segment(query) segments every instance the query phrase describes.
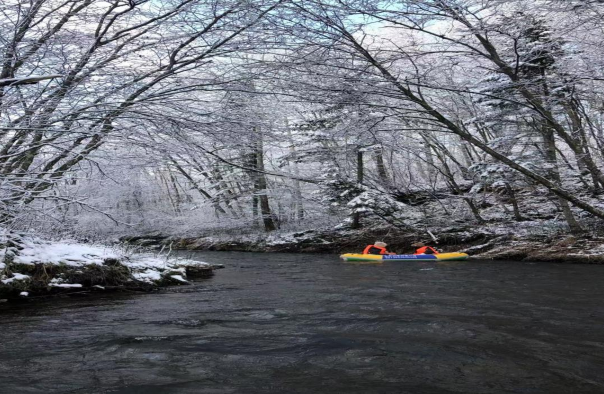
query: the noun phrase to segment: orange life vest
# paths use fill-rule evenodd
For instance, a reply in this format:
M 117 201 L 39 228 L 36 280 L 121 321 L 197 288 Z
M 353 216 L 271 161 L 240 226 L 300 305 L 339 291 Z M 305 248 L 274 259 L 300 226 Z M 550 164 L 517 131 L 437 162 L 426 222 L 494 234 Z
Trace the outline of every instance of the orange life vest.
M 429 246 L 423 246 L 425 247 L 418 248 L 415 253 L 415 255 L 420 254 L 427 254 L 427 253 L 425 253 L 429 251 L 433 253 L 429 253 L 430 254 L 439 254 L 439 252 L 435 249 Z
M 377 254 L 384 255 L 388 254 L 386 248 L 380 247 L 373 245 L 369 245 L 364 249 L 363 254 Z M 376 253 L 371 250 L 373 249 L 377 249 L 379 253 Z

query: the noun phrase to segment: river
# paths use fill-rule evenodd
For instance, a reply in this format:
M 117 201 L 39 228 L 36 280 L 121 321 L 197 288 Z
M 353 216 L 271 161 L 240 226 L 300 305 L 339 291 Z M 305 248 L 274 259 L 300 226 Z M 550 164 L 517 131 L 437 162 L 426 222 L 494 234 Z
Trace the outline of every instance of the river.
M 380 264 L 354 264 L 342 262 L 335 255 L 195 252 L 193 258 L 226 265 L 213 278 L 156 293 L 78 297 L 0 306 L 0 393 L 334 393 L 604 393 L 604 266 L 480 261 L 439 263 L 395 262 Z

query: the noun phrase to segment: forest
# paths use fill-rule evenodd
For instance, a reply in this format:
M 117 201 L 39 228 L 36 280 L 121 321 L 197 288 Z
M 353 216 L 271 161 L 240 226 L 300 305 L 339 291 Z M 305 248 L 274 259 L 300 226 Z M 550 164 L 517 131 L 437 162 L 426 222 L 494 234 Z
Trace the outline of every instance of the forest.
M 0 393 L 371 393 L 513 393 L 584 394 L 604 393 L 604 102 L 604 0 L 0 0 Z
M 432 237 L 446 227 L 491 228 L 523 234 L 543 233 L 579 236 L 597 233 L 604 219 L 604 23 L 602 2 L 594 0 L 211 0 L 5 0 L 0 17 L 0 223 L 7 248 L 12 234 L 34 234 L 52 239 L 66 237 L 102 242 L 147 234 L 177 237 L 277 234 L 318 229 L 367 231 L 373 226 Z

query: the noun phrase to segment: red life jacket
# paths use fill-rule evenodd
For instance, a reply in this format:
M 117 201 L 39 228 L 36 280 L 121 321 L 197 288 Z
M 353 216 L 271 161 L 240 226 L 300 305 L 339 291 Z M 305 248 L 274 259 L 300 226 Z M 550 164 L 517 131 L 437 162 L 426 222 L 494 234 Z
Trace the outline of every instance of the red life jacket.
M 380 247 L 373 245 L 369 245 L 364 249 L 363 254 L 375 254 L 384 255 L 388 254 L 386 248 Z
M 439 252 L 435 249 L 429 246 L 423 246 L 425 247 L 418 248 L 414 254 L 416 255 L 419 254 L 439 254 Z

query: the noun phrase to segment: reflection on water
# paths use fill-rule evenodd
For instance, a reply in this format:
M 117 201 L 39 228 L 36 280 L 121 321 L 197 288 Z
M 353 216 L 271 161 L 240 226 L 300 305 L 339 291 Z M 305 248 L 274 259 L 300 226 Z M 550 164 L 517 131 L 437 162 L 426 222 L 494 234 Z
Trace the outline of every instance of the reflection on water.
M 90 297 L 15 306 L 0 306 L 0 393 L 321 393 L 604 393 L 604 286 L 604 266 L 483 262 L 424 262 L 344 263 L 335 256 L 313 255 L 230 253 L 196 253 L 200 260 L 226 264 L 213 278 L 157 294 Z

